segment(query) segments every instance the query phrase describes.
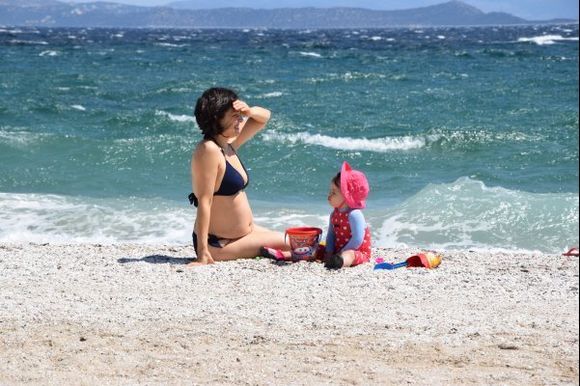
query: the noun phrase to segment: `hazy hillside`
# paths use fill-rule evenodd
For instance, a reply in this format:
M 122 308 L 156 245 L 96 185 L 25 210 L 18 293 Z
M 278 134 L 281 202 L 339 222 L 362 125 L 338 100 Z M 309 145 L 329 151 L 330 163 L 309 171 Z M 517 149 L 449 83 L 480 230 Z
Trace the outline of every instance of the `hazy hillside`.
M 292 8 L 270 9 L 226 8 L 198 10 L 176 8 L 180 7 L 192 7 L 201 4 L 197 1 L 173 3 L 171 7 L 147 7 L 129 6 L 111 2 L 107 3 L 98 2 L 79 4 L 73 4 L 50 0 L 0 0 L 0 25 L 71 27 L 140 27 L 217 28 L 375 28 L 407 26 L 438 26 L 524 24 L 530 22 L 506 13 L 485 13 L 478 9 L 461 1 L 452 1 L 433 6 L 395 11 L 379 11 L 360 8 Z M 220 0 L 225 4 L 233 1 Z

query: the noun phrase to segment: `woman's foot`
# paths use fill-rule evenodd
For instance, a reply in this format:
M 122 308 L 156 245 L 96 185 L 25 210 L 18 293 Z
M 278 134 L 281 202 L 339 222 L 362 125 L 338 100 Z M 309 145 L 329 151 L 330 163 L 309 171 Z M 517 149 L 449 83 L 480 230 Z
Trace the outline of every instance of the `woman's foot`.
M 211 261 L 207 260 L 196 259 L 186 265 L 186 267 L 191 267 L 202 266 L 212 264 L 214 264 L 214 260 L 212 259 Z
M 285 256 L 284 252 L 278 249 L 271 248 L 267 247 L 261 247 L 260 250 L 260 256 L 263 257 L 275 260 L 286 260 L 287 256 Z

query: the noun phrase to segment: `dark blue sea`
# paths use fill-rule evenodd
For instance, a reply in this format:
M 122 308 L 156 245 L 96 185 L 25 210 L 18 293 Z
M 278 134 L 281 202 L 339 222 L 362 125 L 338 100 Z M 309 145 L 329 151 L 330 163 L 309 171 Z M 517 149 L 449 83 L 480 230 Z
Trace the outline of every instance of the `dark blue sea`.
M 217 85 L 234 88 L 248 104 L 264 106 L 273 112 L 271 124 L 239 153 L 252 177 L 247 191 L 258 223 L 279 230 L 298 225 L 326 227 L 329 208 L 325 200 L 330 180 L 344 160 L 367 174 L 372 189 L 365 215 L 371 225 L 375 247 L 409 246 L 414 248 L 540 251 L 558 253 L 578 244 L 579 220 L 578 24 L 500 27 L 321 30 L 48 29 L 0 27 L 0 242 L 100 243 L 119 242 L 188 244 L 195 213 L 186 198 L 191 189 L 189 170 L 191 152 L 200 135 L 192 115 L 194 102 L 204 89 Z

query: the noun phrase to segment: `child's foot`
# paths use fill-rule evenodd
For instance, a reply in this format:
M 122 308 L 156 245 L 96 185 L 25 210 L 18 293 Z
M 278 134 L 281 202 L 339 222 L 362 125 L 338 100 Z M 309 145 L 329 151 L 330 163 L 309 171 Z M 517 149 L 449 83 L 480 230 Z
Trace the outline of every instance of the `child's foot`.
M 285 258 L 284 254 L 281 250 L 267 247 L 261 247 L 260 250 L 260 256 L 271 259 L 278 260 L 285 260 Z
M 324 266 L 328 269 L 339 269 L 343 267 L 344 262 L 343 258 L 339 255 L 332 255 L 324 262 Z

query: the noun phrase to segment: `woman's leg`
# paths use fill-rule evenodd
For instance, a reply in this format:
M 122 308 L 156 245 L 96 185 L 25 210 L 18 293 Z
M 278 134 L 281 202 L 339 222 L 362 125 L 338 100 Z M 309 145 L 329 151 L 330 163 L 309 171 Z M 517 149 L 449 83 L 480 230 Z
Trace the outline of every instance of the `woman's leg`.
M 260 255 L 260 247 L 265 246 L 278 249 L 285 251 L 289 250 L 289 246 L 285 242 L 283 233 L 269 230 L 259 226 L 254 226 L 253 230 L 247 235 L 239 239 L 229 242 L 221 248 L 209 247 L 210 252 L 215 261 L 222 261 L 233 260 L 243 258 L 253 258 Z

